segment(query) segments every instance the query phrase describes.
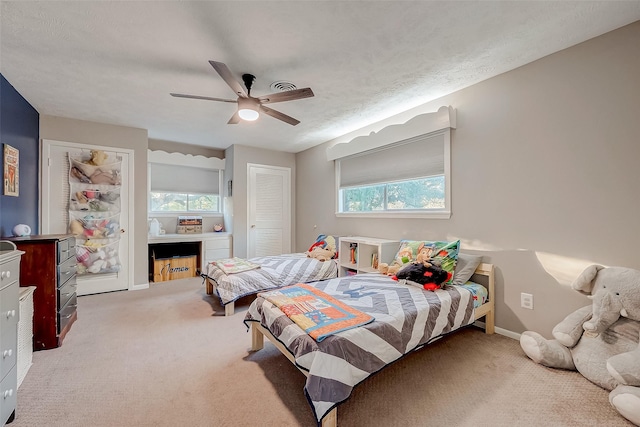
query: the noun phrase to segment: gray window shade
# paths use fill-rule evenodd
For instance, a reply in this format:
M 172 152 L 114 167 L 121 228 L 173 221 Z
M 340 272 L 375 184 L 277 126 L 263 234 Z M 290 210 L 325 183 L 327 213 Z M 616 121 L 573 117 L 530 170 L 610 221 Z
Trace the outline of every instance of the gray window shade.
M 444 134 L 435 134 L 437 135 L 421 136 L 377 149 L 364 152 L 360 154 L 340 159 L 340 187 L 356 186 L 424 177 L 444 174 Z
M 151 191 L 156 192 L 172 192 L 196 194 L 219 194 L 219 170 L 155 163 L 150 163 L 151 170 L 150 185 Z

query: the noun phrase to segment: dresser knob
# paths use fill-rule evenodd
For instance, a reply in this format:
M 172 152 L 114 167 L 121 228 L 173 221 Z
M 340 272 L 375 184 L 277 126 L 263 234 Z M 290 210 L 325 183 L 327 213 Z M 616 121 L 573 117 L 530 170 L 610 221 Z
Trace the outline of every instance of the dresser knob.
M 5 390 L 3 396 L 5 399 L 12 396 L 13 394 L 13 389 L 8 389 L 10 390 Z
M 4 279 L 6 275 L 7 272 L 3 271 L 1 272 L 0 273 L 0 279 Z
M 12 353 L 12 349 L 8 349 L 3 352 L 3 358 L 11 357 Z
M 15 310 L 11 310 L 7 311 L 6 315 L 7 319 L 8 319 L 15 316 L 16 313 Z

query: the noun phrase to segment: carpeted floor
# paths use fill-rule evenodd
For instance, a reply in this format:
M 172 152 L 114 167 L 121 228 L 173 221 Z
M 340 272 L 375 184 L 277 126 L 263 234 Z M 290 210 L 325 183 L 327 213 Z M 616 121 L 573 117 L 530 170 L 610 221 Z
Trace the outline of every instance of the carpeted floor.
M 260 352 L 249 353 L 250 336 L 242 322 L 250 298 L 237 304 L 235 316 L 224 317 L 224 310 L 214 298 L 206 295 L 201 279 L 195 278 L 154 284 L 148 290 L 110 293 L 79 298 L 78 318 L 60 348 L 34 353 L 33 364 L 18 392 L 18 408 L 13 427 L 34 426 L 314 426 L 315 422 L 303 392 L 304 376 L 268 342 Z M 338 408 L 339 427 L 368 426 L 631 426 L 610 407 L 607 392 L 592 384 L 576 373 L 549 369 L 535 364 L 524 356 L 517 341 L 498 335 L 486 335 L 476 328 L 468 328 L 438 341 L 427 348 L 407 356 L 357 386 L 350 399 Z

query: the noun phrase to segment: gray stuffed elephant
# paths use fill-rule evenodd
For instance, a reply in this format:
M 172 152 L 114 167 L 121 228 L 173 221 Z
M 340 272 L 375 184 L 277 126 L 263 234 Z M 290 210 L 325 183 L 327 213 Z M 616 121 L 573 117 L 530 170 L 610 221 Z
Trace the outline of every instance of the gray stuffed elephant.
M 536 332 L 526 331 L 521 335 L 520 344 L 526 355 L 535 362 L 549 367 L 576 370 L 593 383 L 611 391 L 609 398 L 611 405 L 624 417 L 636 425 L 640 425 L 640 271 L 628 268 L 593 265 L 585 269 L 572 285 L 573 289 L 592 297 L 593 304 L 577 310 L 569 315 L 552 330 L 553 340 L 547 340 Z

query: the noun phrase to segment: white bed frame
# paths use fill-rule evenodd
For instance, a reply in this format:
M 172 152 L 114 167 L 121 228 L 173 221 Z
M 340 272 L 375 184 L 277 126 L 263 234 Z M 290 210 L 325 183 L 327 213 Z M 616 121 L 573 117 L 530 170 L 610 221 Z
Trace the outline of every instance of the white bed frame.
M 486 263 L 481 263 L 474 272 L 474 275 L 483 276 L 487 278 L 488 300 L 485 304 L 475 309 L 475 320 L 485 317 L 485 332 L 492 335 L 495 331 L 495 290 L 494 265 Z M 295 365 L 295 359 L 288 349 L 271 334 L 269 330 L 265 328 L 257 322 L 252 322 L 252 340 L 251 351 L 260 351 L 264 346 L 264 337 L 266 336 L 281 352 L 286 357 Z M 337 406 L 327 414 L 322 420 L 322 427 L 337 427 Z M 308 373 L 306 371 L 299 369 L 306 376 Z

